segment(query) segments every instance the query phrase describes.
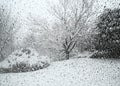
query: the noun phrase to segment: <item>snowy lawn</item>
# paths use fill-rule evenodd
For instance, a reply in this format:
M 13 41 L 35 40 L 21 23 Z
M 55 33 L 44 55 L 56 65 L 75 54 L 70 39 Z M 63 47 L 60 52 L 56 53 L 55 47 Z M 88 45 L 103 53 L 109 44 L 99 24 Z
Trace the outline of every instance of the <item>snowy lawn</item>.
M 120 86 L 120 61 L 119 59 L 115 60 L 107 59 L 106 60 L 100 59 L 82 58 L 78 58 L 80 59 L 73 59 L 65 61 L 55 62 L 54 62 L 47 68 L 32 72 L 22 73 L 14 73 L 0 74 L 0 86 Z

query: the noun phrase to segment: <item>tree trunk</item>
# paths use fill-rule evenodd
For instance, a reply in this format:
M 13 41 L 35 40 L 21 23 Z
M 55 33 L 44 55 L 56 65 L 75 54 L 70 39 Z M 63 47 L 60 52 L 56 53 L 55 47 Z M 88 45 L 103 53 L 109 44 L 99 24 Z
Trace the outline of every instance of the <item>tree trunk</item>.
M 68 61 L 69 57 L 69 53 L 66 53 L 66 58 Z
M 4 59 L 4 56 L 1 52 L 0 55 L 0 61 Z

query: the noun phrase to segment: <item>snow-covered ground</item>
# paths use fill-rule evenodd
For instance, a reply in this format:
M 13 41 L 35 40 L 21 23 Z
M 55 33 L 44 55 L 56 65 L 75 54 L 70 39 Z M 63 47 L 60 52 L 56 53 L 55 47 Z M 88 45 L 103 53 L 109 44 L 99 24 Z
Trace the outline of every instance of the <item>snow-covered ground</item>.
M 22 73 L 16 73 L 0 74 L 0 86 L 120 86 L 120 60 L 115 60 L 105 59 L 107 60 L 99 59 L 81 58 L 77 59 L 73 59 L 65 61 L 55 62 L 54 62 L 48 67 L 44 69 L 32 72 Z

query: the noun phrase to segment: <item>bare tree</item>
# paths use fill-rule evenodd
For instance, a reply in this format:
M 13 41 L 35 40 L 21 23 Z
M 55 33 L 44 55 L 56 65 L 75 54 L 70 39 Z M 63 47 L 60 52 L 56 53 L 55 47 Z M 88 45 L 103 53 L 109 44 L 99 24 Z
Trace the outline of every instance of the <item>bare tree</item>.
M 51 6 L 52 12 L 50 13 L 54 14 L 52 15 L 56 17 L 59 22 L 63 31 L 64 30 L 67 32 L 64 35 L 64 39 L 63 39 L 64 41 L 62 43 L 63 47 L 62 45 L 63 49 L 62 50 L 65 54 L 66 59 L 69 59 L 71 51 L 74 49 L 77 43 L 79 37 L 83 36 L 85 33 L 83 32 L 86 32 L 88 30 L 87 23 L 89 20 L 89 19 L 93 14 L 92 10 L 94 2 L 96 1 L 94 0 L 90 0 L 92 1 L 86 0 L 59 0 L 59 3 L 57 5 Z M 56 33 L 58 33 L 57 31 Z
M 88 22 L 90 18 L 94 14 L 92 10 L 95 0 L 87 1 L 89 0 L 59 0 L 59 3 L 55 5 L 52 4 L 50 7 L 51 7 L 51 12 L 49 9 L 49 11 L 53 16 L 55 19 L 55 20 L 51 26 L 47 21 L 43 20 L 35 19 L 35 18 L 31 16 L 29 19 L 32 23 L 34 26 L 35 27 L 31 29 L 34 29 L 34 31 L 36 26 L 40 28 L 36 30 L 38 31 L 36 32 L 40 32 L 40 34 L 44 33 L 44 35 L 42 39 L 40 36 L 41 48 L 43 45 L 46 49 L 50 49 L 52 51 L 58 51 L 60 55 L 65 55 L 65 58 L 68 59 L 70 58 L 71 53 L 75 48 L 78 42 L 78 38 L 82 37 L 84 36 L 86 32 L 89 28 L 87 25 Z

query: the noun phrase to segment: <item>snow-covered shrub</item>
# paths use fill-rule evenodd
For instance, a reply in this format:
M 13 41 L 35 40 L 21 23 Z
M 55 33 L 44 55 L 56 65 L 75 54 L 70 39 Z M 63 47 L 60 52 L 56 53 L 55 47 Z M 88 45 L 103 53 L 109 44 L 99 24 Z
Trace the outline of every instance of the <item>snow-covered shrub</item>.
M 22 48 L 22 49 L 14 51 L 11 55 L 7 56 L 9 57 L 7 58 L 2 62 L 1 61 L 0 68 L 5 68 L 5 69 L 1 71 L 3 71 L 7 69 L 9 69 L 8 73 L 9 72 L 23 72 L 32 71 L 45 68 L 46 67 L 50 65 L 50 58 L 47 56 L 39 56 L 39 55 L 36 51 L 35 49 L 29 48 Z
M 105 53 L 101 52 L 96 52 L 89 58 L 103 58 L 103 54 Z

